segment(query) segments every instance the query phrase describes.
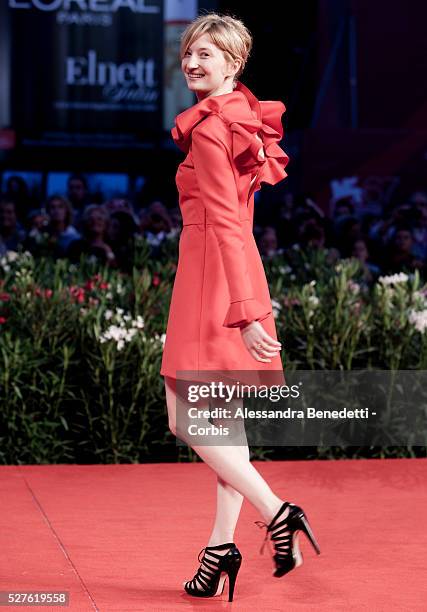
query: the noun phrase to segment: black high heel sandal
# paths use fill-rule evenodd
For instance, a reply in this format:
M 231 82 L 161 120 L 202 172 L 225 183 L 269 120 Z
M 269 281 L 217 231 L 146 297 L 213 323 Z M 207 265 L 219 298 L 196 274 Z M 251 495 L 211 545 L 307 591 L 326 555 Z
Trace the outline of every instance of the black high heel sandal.
M 229 602 L 233 601 L 233 596 L 237 574 L 240 568 L 242 557 L 239 550 L 234 543 L 227 543 L 216 546 L 206 547 L 199 552 L 198 559 L 201 563 L 200 567 L 192 580 L 185 583 L 184 587 L 186 592 L 192 596 L 201 597 L 212 597 L 223 593 L 226 577 L 228 577 Z M 228 549 L 227 548 L 231 549 L 226 553 L 221 555 L 211 551 Z M 200 561 L 200 554 L 205 551 L 204 557 Z M 199 584 L 201 588 L 196 585 Z
M 311 543 L 317 554 L 320 554 L 320 549 L 312 531 L 304 511 L 299 507 L 291 503 L 284 502 L 279 510 L 272 520 L 269 525 L 261 521 L 254 521 L 261 528 L 266 526 L 266 533 L 265 538 L 260 550 L 260 555 L 262 553 L 270 532 L 275 551 L 273 558 L 276 566 L 273 575 L 276 577 L 280 577 L 302 564 L 303 560 L 302 554 L 299 548 L 298 537 L 298 531 L 303 531 Z M 289 508 L 289 513 L 282 521 L 276 522 L 288 506 Z

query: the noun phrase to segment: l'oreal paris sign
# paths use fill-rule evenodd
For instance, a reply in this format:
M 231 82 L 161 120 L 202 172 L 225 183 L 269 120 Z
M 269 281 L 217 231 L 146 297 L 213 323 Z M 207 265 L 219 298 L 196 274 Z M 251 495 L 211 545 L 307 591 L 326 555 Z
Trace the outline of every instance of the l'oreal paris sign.
M 149 0 L 9 0 L 9 8 L 14 9 L 34 9 L 46 12 L 61 11 L 73 11 L 103 13 L 114 13 L 121 9 L 127 9 L 135 13 L 157 13 L 161 10 L 159 6 L 153 6 L 149 4 Z

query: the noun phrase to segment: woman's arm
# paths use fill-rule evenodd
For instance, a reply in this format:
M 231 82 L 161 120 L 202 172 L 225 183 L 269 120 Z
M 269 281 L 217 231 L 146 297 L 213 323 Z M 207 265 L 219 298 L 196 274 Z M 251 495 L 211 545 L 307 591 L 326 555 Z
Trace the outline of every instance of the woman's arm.
M 272 309 L 263 305 L 255 298 L 249 273 L 244 241 L 242 223 L 239 217 L 239 200 L 233 171 L 226 143 L 230 136 L 227 125 L 216 115 L 210 115 L 192 131 L 192 155 L 197 179 L 202 198 L 207 214 L 207 223 L 211 223 L 219 245 L 230 294 L 230 304 L 223 325 L 227 327 L 243 327 L 255 320 L 262 320 L 270 314 Z

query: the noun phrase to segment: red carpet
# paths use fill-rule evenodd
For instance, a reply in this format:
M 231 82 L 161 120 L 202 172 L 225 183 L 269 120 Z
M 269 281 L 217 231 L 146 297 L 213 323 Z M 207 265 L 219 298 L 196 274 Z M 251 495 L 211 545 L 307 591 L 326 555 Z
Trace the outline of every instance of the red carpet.
M 1 544 L 0 591 L 70 591 L 69 608 L 32 606 L 31 610 L 116 611 L 136 610 L 145 611 L 208 610 L 226 609 L 264 611 L 423 611 L 427 610 L 426 556 L 427 552 L 427 459 L 403 459 L 399 460 L 359 460 L 303 462 L 254 462 L 278 495 L 304 507 L 322 551 L 318 557 L 305 537 L 299 534 L 305 564 L 280 579 L 272 577 L 272 561 L 267 548 L 261 557 L 258 552 L 265 534 L 252 522 L 261 518 L 248 502 L 244 503 L 235 538 L 243 557 L 242 568 L 237 580 L 234 603 L 227 603 L 227 584 L 222 598 L 198 599 L 189 596 L 182 590 L 181 581 L 192 578 L 198 566 L 197 555 L 207 542 L 212 522 L 215 497 L 215 475 L 205 464 L 103 465 L 73 466 L 5 466 L 0 468 L 1 502 Z

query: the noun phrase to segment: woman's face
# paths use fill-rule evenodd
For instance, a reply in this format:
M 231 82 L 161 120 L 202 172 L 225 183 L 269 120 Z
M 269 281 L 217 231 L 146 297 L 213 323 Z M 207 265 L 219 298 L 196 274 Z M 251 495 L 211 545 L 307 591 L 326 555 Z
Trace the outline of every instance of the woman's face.
M 240 64 L 239 59 L 232 62 L 227 62 L 222 51 L 212 42 L 210 35 L 205 33 L 195 40 L 192 45 L 187 48 L 182 59 L 181 67 L 186 79 L 188 88 L 196 93 L 199 100 L 210 95 L 218 95 L 229 92 L 223 91 L 228 85 L 231 89 L 233 77 Z M 226 82 L 226 77 L 230 77 Z
M 113 217 L 112 216 L 109 220 L 107 227 L 107 236 L 109 240 L 113 241 L 113 242 L 118 240 L 120 236 L 121 228 L 120 222 L 117 218 Z
M 272 231 L 265 231 L 260 238 L 259 243 L 260 250 L 263 255 L 273 255 L 277 249 L 278 245 L 276 233 Z
M 88 227 L 92 234 L 103 235 L 106 228 L 106 219 L 104 215 L 98 210 L 93 210 L 90 215 L 87 223 Z
M 67 214 L 67 210 L 65 204 L 61 200 L 57 199 L 53 199 L 49 204 L 49 215 L 52 220 L 64 222 Z
M 6 202 L 1 204 L 0 209 L 0 226 L 4 228 L 11 228 L 15 227 L 17 221 L 16 217 L 15 206 L 12 202 Z
M 366 262 L 368 258 L 368 253 L 366 245 L 364 241 L 359 240 L 354 243 L 354 244 L 352 252 L 352 255 L 361 261 Z
M 404 252 L 409 253 L 412 247 L 412 236 L 410 231 L 406 230 L 400 230 L 396 232 L 394 242 L 396 247 L 400 252 Z

